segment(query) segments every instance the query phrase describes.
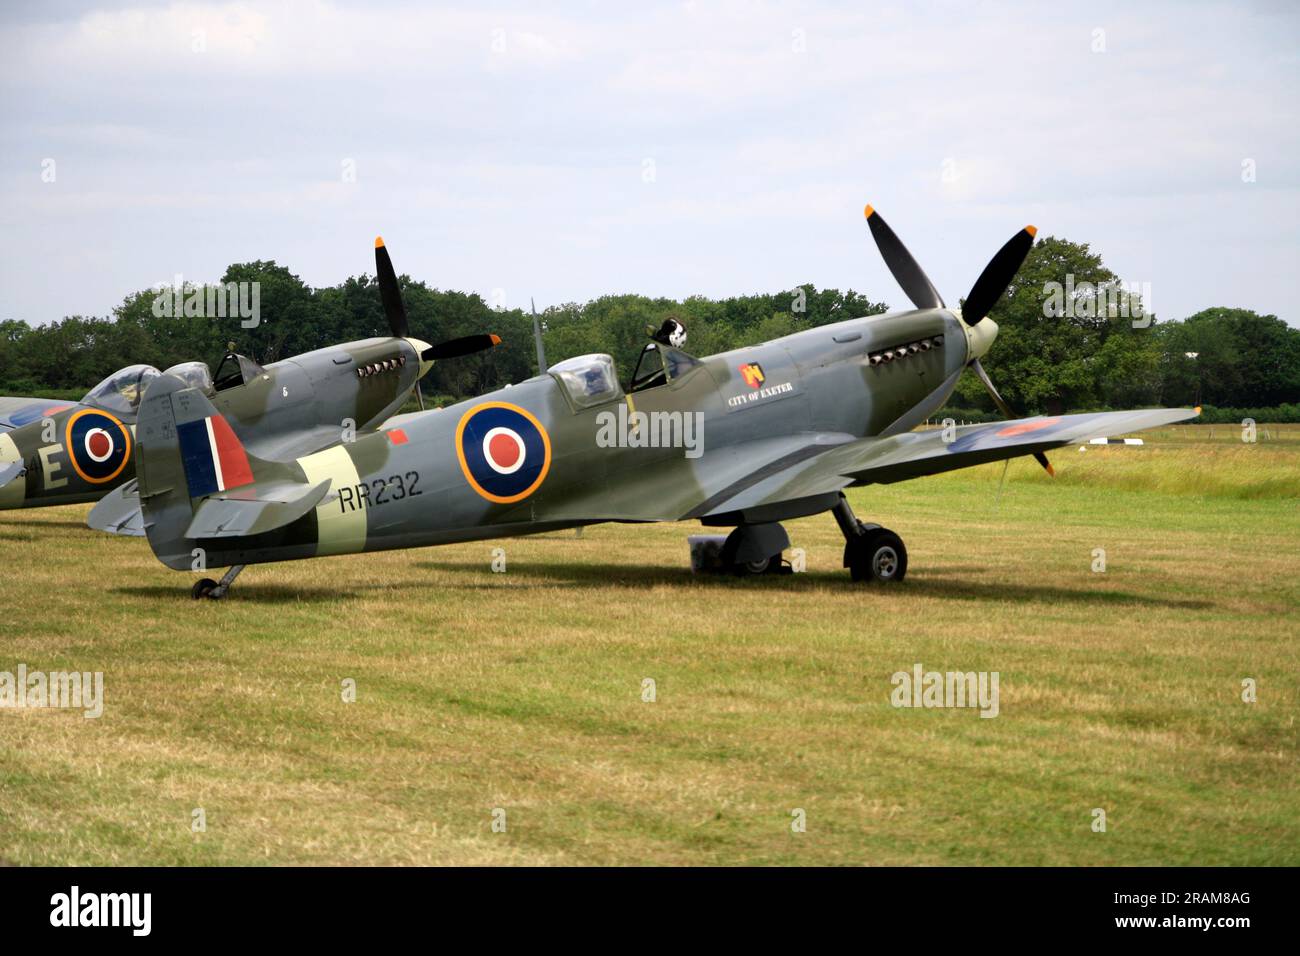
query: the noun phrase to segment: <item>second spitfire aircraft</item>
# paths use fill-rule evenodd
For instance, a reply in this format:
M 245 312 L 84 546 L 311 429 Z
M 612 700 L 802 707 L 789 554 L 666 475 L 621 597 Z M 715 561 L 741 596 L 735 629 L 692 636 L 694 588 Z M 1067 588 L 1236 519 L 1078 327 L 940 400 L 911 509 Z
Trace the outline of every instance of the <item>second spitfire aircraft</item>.
M 1005 415 L 1012 414 L 979 363 L 998 333 L 987 314 L 1006 290 L 1033 243 L 1033 226 L 1018 232 L 989 262 L 960 309 L 948 308 L 914 259 L 870 205 L 866 217 L 882 257 L 916 309 L 844 321 L 701 360 L 662 340 L 647 345 L 625 390 L 608 354 L 569 358 L 528 381 L 441 409 L 404 416 L 374 432 L 299 455 L 270 457 L 244 444 L 220 424 L 222 413 L 200 389 L 167 374 L 149 384 L 138 415 L 139 493 L 148 539 L 158 559 L 173 569 L 230 568 L 220 582 L 204 578 L 194 585 L 193 597 L 222 597 L 245 564 L 507 537 L 603 522 L 698 521 L 731 529 L 720 558 L 733 571 L 759 573 L 778 566 L 789 539 L 779 521 L 830 511 L 845 537 L 844 563 L 854 580 L 902 581 L 908 553 L 896 532 L 856 519 L 843 493 L 845 487 L 894 482 L 1030 453 L 1051 470 L 1042 452 L 1098 436 L 1120 434 L 1192 418 L 1192 409 L 1164 409 L 1039 417 L 943 430 L 912 431 L 943 406 L 966 367 L 975 371 Z M 706 442 L 685 455 L 669 441 L 602 441 L 611 422 L 629 423 L 633 432 L 665 423 L 680 425 L 693 415 Z M 384 297 L 391 318 L 401 315 L 400 298 Z
M 500 344 L 497 335 L 472 335 L 431 345 L 411 337 L 395 272 L 381 238 L 375 247 L 377 280 L 392 334 L 319 349 L 262 367 L 243 355 L 228 351 L 213 377 L 205 362 L 188 362 L 161 373 L 149 365 L 134 365 L 110 376 L 77 403 L 32 399 L 0 399 L 0 436 L 0 510 L 101 501 L 89 518 L 90 527 L 126 534 L 143 534 L 134 486 L 133 434 L 139 403 L 149 384 L 163 374 L 177 378 L 207 395 L 220 414 L 213 424 L 213 442 L 222 442 L 229 433 L 254 454 L 278 457 L 303 455 L 338 442 L 347 421 L 359 432 L 371 430 L 395 413 L 414 390 L 424 407 L 418 383 L 434 361 L 465 355 Z M 229 484 L 238 476 L 222 476 Z

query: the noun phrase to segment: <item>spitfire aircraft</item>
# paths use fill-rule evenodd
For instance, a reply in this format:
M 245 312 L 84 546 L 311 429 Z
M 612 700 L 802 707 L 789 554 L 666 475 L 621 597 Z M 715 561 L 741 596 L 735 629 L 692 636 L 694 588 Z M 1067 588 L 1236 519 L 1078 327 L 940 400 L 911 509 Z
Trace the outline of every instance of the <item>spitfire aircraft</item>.
M 162 564 L 178 570 L 229 569 L 219 582 L 206 577 L 194 584 L 193 597 L 222 597 L 245 565 L 514 536 L 601 523 L 697 520 L 706 526 L 730 528 L 720 559 L 736 573 L 762 573 L 778 568 L 790 540 L 779 522 L 830 511 L 845 537 L 844 564 L 854 581 L 902 582 L 907 570 L 907 550 L 897 533 L 855 517 L 844 494 L 845 487 L 894 482 L 1029 454 L 1050 470 L 1044 451 L 1104 435 L 1120 434 L 1192 418 L 1192 409 L 1165 409 L 1037 417 L 939 430 L 913 431 L 943 406 L 964 370 L 971 367 L 1009 418 L 1011 412 L 980 364 L 999 331 L 988 313 L 1008 287 L 1033 243 L 1033 226 L 1019 231 L 989 262 L 960 308 L 949 308 L 893 231 L 868 205 L 866 219 L 884 260 L 916 308 L 827 325 L 703 359 L 684 352 L 680 334 L 646 344 L 630 382 L 620 384 L 610 355 L 592 354 L 566 359 L 527 381 L 444 408 L 401 416 L 372 431 L 293 455 L 243 443 L 205 390 L 172 374 L 149 382 L 138 414 L 138 493 L 149 543 Z M 395 325 L 403 318 L 400 295 L 383 298 Z M 688 419 L 698 440 L 682 449 Z
M 98 500 L 105 492 L 130 479 L 133 474 L 130 458 L 130 427 L 147 382 L 161 373 L 154 367 L 139 364 L 117 371 L 91 390 L 78 402 L 25 398 L 0 398 L 0 510 Z
M 162 373 L 148 364 L 128 367 L 107 378 L 76 403 L 34 399 L 0 399 L 0 449 L 0 510 L 101 501 L 90 518 L 92 528 L 142 535 L 134 489 L 133 428 L 141 399 L 150 383 L 165 374 L 205 393 L 221 415 L 214 425 L 214 442 L 231 432 L 252 453 L 271 456 L 302 455 L 337 442 L 347 427 L 365 433 L 395 413 L 414 390 L 423 405 L 418 383 L 435 361 L 468 354 L 499 344 L 500 338 L 482 333 L 431 345 L 411 337 L 404 310 L 385 306 L 392 334 L 320 349 L 264 366 L 233 351 L 227 352 L 213 376 L 206 362 L 185 362 Z M 400 301 L 397 277 L 381 239 L 374 250 L 381 298 Z

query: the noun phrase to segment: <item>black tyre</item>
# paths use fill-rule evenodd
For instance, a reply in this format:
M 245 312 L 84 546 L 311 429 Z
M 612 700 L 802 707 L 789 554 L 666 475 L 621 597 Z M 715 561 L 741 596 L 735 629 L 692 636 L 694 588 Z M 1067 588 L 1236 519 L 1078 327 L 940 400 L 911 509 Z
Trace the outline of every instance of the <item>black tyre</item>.
M 900 537 L 889 529 L 877 528 L 857 538 L 846 546 L 846 563 L 850 570 L 852 580 L 856 582 L 873 581 L 888 583 L 903 581 L 907 570 L 907 551 Z
M 217 582 L 209 578 L 205 578 L 198 581 L 193 585 L 192 592 L 193 599 L 198 600 L 210 596 L 212 591 L 217 587 Z
M 770 572 L 775 564 L 779 564 L 781 555 L 774 555 L 759 560 L 732 565 L 734 573 L 741 576 L 762 575 Z

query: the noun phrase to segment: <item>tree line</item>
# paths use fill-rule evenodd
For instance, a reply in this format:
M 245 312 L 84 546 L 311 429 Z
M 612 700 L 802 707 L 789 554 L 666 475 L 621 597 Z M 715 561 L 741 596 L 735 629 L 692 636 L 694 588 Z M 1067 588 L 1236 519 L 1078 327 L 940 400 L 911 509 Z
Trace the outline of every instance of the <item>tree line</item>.
M 1300 394 L 1300 332 L 1277 317 L 1234 308 L 1213 307 L 1172 322 L 1142 312 L 1141 299 L 1126 291 L 1088 246 L 1049 236 L 1036 244 L 1007 293 L 991 313 L 1001 332 L 984 364 L 1010 404 L 1025 414 L 1108 408 L 1193 404 L 1268 412 L 1272 420 L 1300 420 Z M 389 332 L 375 278 L 363 274 L 331 287 L 313 288 L 273 260 L 230 265 L 220 283 L 259 283 L 260 323 L 246 329 L 238 316 L 212 318 L 159 308 L 159 289 L 134 292 L 106 317 L 73 316 L 39 327 L 14 319 L 0 322 L 0 394 L 76 397 L 116 369 L 141 362 L 164 368 L 182 361 L 205 360 L 214 366 L 229 345 L 265 364 L 312 349 Z M 671 317 L 687 325 L 689 352 L 704 355 L 754 344 L 805 329 L 888 310 L 886 304 L 857 293 L 803 286 L 781 292 L 716 299 L 693 297 L 679 300 L 624 293 L 540 310 L 548 363 L 592 351 L 612 353 L 626 382 L 648 329 Z M 492 308 L 479 295 L 445 290 L 401 276 L 412 336 L 431 342 L 484 331 L 500 334 L 504 344 L 486 353 L 436 364 L 425 381 L 425 392 L 445 402 L 478 394 L 537 374 L 531 314 L 524 308 Z M 994 412 L 979 381 L 967 374 L 949 404 L 976 417 Z

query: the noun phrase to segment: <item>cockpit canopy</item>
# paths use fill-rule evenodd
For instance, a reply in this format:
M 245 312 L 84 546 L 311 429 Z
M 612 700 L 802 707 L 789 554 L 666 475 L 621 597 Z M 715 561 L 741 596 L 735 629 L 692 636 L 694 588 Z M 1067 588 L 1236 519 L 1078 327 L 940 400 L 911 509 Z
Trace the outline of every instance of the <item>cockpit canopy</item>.
M 586 408 L 620 398 L 622 394 L 618 381 L 614 361 L 609 354 L 595 353 L 571 358 L 551 366 L 548 371 L 564 389 L 569 399 L 576 408 Z
M 701 365 L 700 360 L 680 349 L 672 346 L 665 346 L 661 345 L 660 348 L 667 377 L 670 382 L 675 381 L 685 376 L 687 372 Z
M 640 355 L 628 391 L 635 392 L 662 385 L 675 381 L 700 364 L 698 360 L 677 348 L 657 342 L 650 342 L 645 345 Z
M 234 352 L 228 352 L 218 367 L 214 380 L 214 389 L 219 391 L 249 383 L 261 375 L 265 374 L 264 368 L 252 359 Z
M 153 366 L 140 364 L 127 367 L 112 374 L 92 389 L 81 399 L 81 403 L 108 411 L 117 415 L 130 417 L 134 416 L 148 384 L 162 374 Z
M 173 376 L 184 382 L 186 386 L 198 389 L 205 394 L 209 395 L 214 391 L 213 380 L 209 367 L 206 362 L 192 361 L 174 365 L 166 369 L 162 374 Z

